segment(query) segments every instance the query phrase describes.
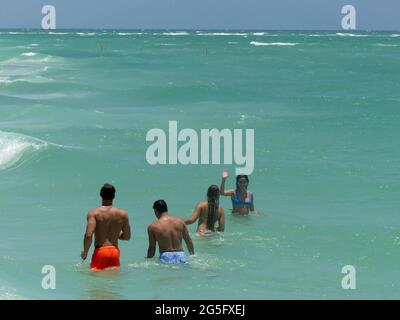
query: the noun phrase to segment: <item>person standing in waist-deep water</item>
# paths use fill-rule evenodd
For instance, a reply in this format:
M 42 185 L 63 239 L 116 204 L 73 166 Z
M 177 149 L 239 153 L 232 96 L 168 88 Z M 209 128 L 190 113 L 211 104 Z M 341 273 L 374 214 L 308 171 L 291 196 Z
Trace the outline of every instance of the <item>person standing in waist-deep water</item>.
M 243 215 L 248 215 L 249 211 L 254 212 L 255 211 L 253 194 L 247 190 L 249 183 L 249 179 L 247 175 L 236 175 L 236 189 L 225 190 L 225 182 L 229 176 L 228 170 L 224 170 L 222 175 L 222 179 L 221 183 L 220 190 L 221 195 L 226 196 L 230 196 L 232 203 L 232 213 L 237 213 Z
M 131 231 L 129 221 L 128 212 L 113 206 L 113 202 L 116 190 L 111 184 L 104 184 L 100 191 L 100 195 L 102 199 L 102 205 L 90 211 L 87 216 L 87 225 L 84 240 L 84 248 L 80 256 L 84 261 L 87 257 L 92 241 L 92 237 L 95 233 L 95 249 L 91 261 L 90 268 L 97 271 L 109 268 L 120 268 L 120 251 L 118 247 L 118 240 L 130 240 L 131 236 Z
M 220 193 L 218 186 L 212 185 L 208 188 L 207 195 L 207 200 L 201 202 L 196 205 L 195 209 L 190 218 L 186 219 L 185 222 L 188 226 L 198 220 L 198 224 L 197 231 L 199 235 L 203 235 L 217 231 L 224 232 L 225 222 L 224 208 L 219 207 L 219 203 Z M 215 225 L 218 220 L 218 227 L 215 229 Z
M 159 259 L 161 263 L 170 264 L 184 264 L 188 263 L 187 257 L 182 247 L 182 239 L 184 239 L 190 254 L 194 254 L 194 249 L 192 241 L 187 229 L 185 222 L 181 219 L 177 217 L 173 217 L 168 214 L 168 207 L 164 200 L 158 200 L 154 202 L 153 207 L 154 212 L 158 220 L 148 226 L 149 248 L 148 246 L 147 258 L 151 258 L 154 257 L 156 249 L 156 242 L 158 244 L 160 255 Z

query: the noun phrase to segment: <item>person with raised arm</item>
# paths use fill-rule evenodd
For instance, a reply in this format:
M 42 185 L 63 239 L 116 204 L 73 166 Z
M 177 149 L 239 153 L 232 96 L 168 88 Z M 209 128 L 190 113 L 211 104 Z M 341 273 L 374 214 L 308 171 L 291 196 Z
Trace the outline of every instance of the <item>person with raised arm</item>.
M 220 194 L 223 196 L 230 196 L 232 203 L 232 213 L 236 213 L 242 215 L 247 215 L 251 212 L 255 211 L 253 194 L 249 190 L 248 192 L 249 179 L 247 175 L 236 175 L 236 189 L 225 190 L 225 183 L 229 176 L 229 172 L 225 169 L 222 174 L 222 179 L 220 189 Z

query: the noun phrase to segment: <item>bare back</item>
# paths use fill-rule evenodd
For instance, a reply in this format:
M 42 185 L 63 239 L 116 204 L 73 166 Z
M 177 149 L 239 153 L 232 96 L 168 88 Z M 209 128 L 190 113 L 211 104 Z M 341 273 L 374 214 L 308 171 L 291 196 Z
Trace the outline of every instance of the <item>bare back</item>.
M 167 251 L 177 251 L 182 250 L 182 240 L 186 231 L 187 231 L 185 223 L 182 219 L 175 217 L 167 216 L 161 218 L 155 222 L 150 226 L 153 235 L 158 243 L 160 253 Z
M 102 246 L 111 245 L 118 246 L 118 240 L 121 233 L 128 223 L 128 216 L 127 212 L 118 208 L 111 206 L 102 206 L 95 209 L 91 212 L 96 220 L 95 237 L 95 246 Z
M 197 232 L 202 233 L 206 233 L 204 232 L 210 231 L 214 232 L 215 230 L 215 226 L 211 227 L 213 228 L 208 228 L 207 226 L 207 222 L 209 211 L 209 205 L 207 201 L 205 201 L 200 203 L 200 213 L 199 217 L 198 222 Z M 221 217 L 224 213 L 222 208 L 218 207 L 216 209 L 216 213 L 215 222 L 220 220 Z

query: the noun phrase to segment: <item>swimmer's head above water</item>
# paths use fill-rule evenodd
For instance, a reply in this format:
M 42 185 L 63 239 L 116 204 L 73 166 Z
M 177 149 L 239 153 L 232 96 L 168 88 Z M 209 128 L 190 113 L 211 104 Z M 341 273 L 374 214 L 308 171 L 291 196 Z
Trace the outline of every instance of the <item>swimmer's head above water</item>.
M 236 188 L 237 190 L 241 190 L 243 191 L 247 190 L 247 188 L 249 184 L 249 179 L 247 175 L 237 175 L 236 178 Z
M 110 184 L 106 183 L 107 184 L 104 184 L 100 191 L 100 195 L 104 203 L 105 202 L 111 202 L 114 200 L 116 191 L 114 186 Z
M 102 200 L 102 206 L 108 207 L 113 205 L 113 203 L 115 196 L 115 189 L 113 185 L 108 183 L 105 183 L 101 189 L 100 192 L 100 196 Z
M 211 185 L 208 189 L 207 193 L 207 197 L 209 204 L 210 202 L 214 203 L 218 203 L 219 201 L 220 196 L 220 192 L 218 186 L 214 185 Z
M 154 212 L 158 219 L 159 217 L 160 219 L 161 214 L 165 212 L 168 212 L 168 208 L 166 202 L 163 200 L 158 200 L 154 202 L 153 207 Z

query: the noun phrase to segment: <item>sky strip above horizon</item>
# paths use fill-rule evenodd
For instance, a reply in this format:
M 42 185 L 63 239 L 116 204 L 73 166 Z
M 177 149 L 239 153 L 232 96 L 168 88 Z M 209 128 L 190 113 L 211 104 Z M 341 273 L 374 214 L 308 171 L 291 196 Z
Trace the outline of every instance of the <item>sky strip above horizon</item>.
M 221 0 L 217 2 L 210 0 L 195 1 L 189 0 L 119 0 L 107 1 L 85 0 L 79 1 L 51 0 L 47 1 L 39 0 L 2 0 L 0 4 L 0 28 L 41 28 L 41 21 L 44 16 L 41 12 L 43 6 L 50 5 L 56 7 L 57 21 L 57 29 L 201 29 L 215 29 L 286 30 L 338 30 L 342 28 L 341 23 L 343 15 L 341 11 L 344 5 L 353 5 L 356 10 L 357 26 L 356 30 L 400 30 L 400 2 L 395 0 L 384 0 L 380 1 L 366 0 L 283 0 L 278 1 L 258 0 L 241 1 L 237 0 Z

